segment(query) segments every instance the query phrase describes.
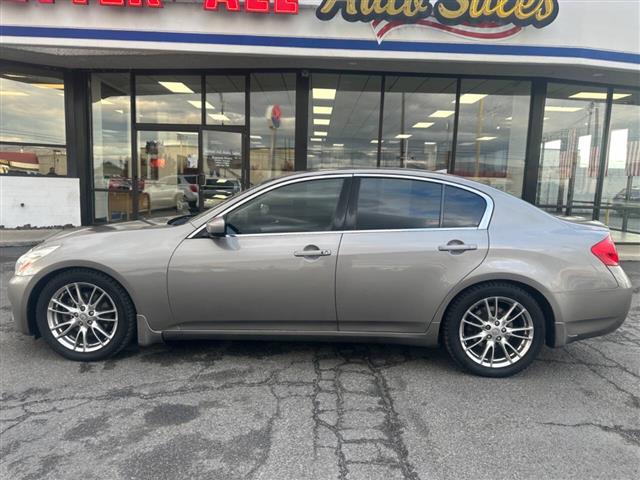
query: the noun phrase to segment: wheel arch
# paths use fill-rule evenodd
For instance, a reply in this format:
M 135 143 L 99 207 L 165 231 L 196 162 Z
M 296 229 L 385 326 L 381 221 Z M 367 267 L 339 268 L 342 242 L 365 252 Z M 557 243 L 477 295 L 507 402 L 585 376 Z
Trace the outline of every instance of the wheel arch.
M 135 300 L 131 295 L 127 285 L 116 276 L 106 269 L 99 268 L 95 266 L 79 265 L 65 265 L 48 271 L 41 277 L 30 291 L 26 306 L 27 322 L 29 332 L 37 338 L 41 336 L 37 325 L 36 316 L 36 307 L 40 294 L 48 282 L 56 276 L 67 271 L 77 269 L 99 273 L 108 277 L 121 286 L 131 301 L 136 312 L 138 311 Z
M 442 339 L 444 323 L 447 314 L 455 300 L 472 288 L 487 284 L 499 282 L 521 288 L 534 297 L 542 310 L 544 315 L 545 327 L 545 344 L 550 347 L 555 346 L 555 327 L 557 316 L 551 303 L 545 294 L 537 287 L 518 279 L 497 277 L 479 280 L 465 285 L 454 293 L 445 303 L 438 318 L 440 326 L 438 334 L 438 342 L 442 345 Z

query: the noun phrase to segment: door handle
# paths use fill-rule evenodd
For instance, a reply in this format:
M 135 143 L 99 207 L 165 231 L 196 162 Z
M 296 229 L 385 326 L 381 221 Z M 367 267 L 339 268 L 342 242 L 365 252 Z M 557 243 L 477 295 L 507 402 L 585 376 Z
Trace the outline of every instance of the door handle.
M 331 254 L 331 250 L 326 249 L 322 250 L 318 249 L 313 249 L 315 250 L 302 250 L 294 251 L 294 256 L 299 257 L 311 257 L 330 256 Z
M 442 245 L 438 246 L 438 251 L 458 252 L 462 252 L 472 250 L 476 250 L 478 249 L 477 245 L 473 244 L 448 244 L 446 245 Z

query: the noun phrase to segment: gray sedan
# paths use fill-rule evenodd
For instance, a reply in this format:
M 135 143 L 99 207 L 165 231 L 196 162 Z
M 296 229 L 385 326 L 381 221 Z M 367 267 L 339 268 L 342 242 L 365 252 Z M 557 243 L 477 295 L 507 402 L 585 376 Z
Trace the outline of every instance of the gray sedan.
M 264 183 L 235 196 L 199 216 L 176 218 L 166 224 L 135 222 L 89 227 L 55 236 L 19 258 L 8 292 L 19 331 L 42 338 L 56 351 L 71 360 L 96 361 L 116 354 L 135 338 L 142 346 L 166 340 L 206 338 L 262 338 L 384 341 L 431 346 L 443 344 L 457 363 L 474 374 L 496 377 L 512 375 L 530 365 L 544 344 L 557 347 L 579 339 L 610 333 L 624 322 L 630 306 L 632 286 L 618 263 L 616 249 L 605 226 L 564 222 L 504 192 L 453 176 L 409 170 L 340 170 L 296 174 Z

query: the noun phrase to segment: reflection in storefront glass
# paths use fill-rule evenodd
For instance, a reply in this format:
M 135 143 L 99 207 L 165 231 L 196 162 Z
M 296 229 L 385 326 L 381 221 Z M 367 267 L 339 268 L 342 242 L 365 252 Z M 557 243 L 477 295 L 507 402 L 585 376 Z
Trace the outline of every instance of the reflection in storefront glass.
M 600 162 L 600 149 L 602 138 L 604 117 L 606 106 L 606 90 L 587 86 L 549 83 L 547 91 L 547 98 L 545 107 L 538 182 L 537 205 L 553 213 L 565 215 L 576 215 L 591 218 L 593 214 L 595 194 Z
M 177 75 L 165 76 L 153 76 L 137 75 L 135 83 L 136 92 L 136 121 L 140 123 L 197 124 L 201 124 L 201 76 L 181 76 Z
M 254 185 L 266 180 L 294 170 L 295 148 L 295 113 L 296 83 L 295 74 L 256 74 L 251 76 L 251 97 L 250 148 L 250 184 Z
M 208 209 L 224 201 L 241 190 L 242 152 L 242 134 L 234 132 L 212 131 L 203 131 L 203 156 L 204 160 L 203 171 L 203 184 L 198 187 L 202 190 L 203 209 Z
M 98 189 L 121 190 L 128 190 L 132 189 L 131 180 L 131 152 L 130 95 L 129 74 L 115 74 L 93 74 L 91 80 L 92 116 L 93 158 L 94 188 Z M 106 206 L 96 203 L 96 217 L 102 218 L 106 210 Z
M 40 75 L 27 74 L 17 71 L 2 70 L 0 74 L 0 141 L 7 142 L 0 146 L 0 175 L 32 175 L 67 176 L 67 167 L 65 129 L 64 91 L 63 77 L 54 74 Z M 11 145 L 15 142 L 21 145 Z
M 246 77 L 242 76 L 233 76 L 217 75 L 217 76 L 206 76 L 206 101 L 205 105 L 206 113 L 206 123 L 212 125 L 245 125 L 245 89 Z
M 613 229 L 620 230 L 627 233 L 623 238 L 627 241 L 640 242 L 640 92 L 629 90 L 614 90 L 606 172 L 603 182 L 603 190 L 600 215 L 600 220 Z
M 351 167 L 375 167 L 377 163 L 377 144 L 379 121 L 381 76 L 355 75 L 313 74 L 311 80 L 311 88 L 309 96 L 308 157 L 308 169 Z
M 384 111 L 381 156 L 381 167 L 394 167 L 415 168 L 429 170 L 447 170 L 450 162 L 454 124 L 456 85 L 456 79 L 420 77 L 399 77 L 387 76 L 385 80 Z
M 522 194 L 529 115 L 531 83 L 508 80 L 463 80 L 461 85 L 460 108 L 455 165 L 455 173 L 489 185 L 517 196 Z
M 63 147 L 46 147 L 4 144 L 0 144 L 0 174 L 13 175 L 34 175 L 54 177 L 63 176 L 67 176 L 67 162 L 66 149 Z
M 138 136 L 138 171 L 140 180 L 137 186 L 139 193 L 139 204 L 138 208 L 140 216 L 169 216 L 179 214 L 185 214 L 196 209 L 198 194 L 192 188 L 192 177 L 197 176 L 198 154 L 198 132 L 139 131 Z

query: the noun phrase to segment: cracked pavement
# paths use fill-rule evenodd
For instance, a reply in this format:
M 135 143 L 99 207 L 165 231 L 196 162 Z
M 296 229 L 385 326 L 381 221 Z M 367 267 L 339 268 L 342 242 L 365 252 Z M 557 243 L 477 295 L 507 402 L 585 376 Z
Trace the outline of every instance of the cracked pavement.
M 134 345 L 109 361 L 83 364 L 66 361 L 49 350 L 43 341 L 18 334 L 13 326 L 5 289 L 16 258 L 27 249 L 5 248 L 0 253 L 2 287 L 0 294 L 0 479 L 173 479 L 182 478 L 295 480 L 310 479 L 540 479 L 634 479 L 640 477 L 640 262 L 623 265 L 637 287 L 630 315 L 620 330 L 601 338 L 575 343 L 561 349 L 544 349 L 539 359 L 521 375 L 506 379 L 478 378 L 459 371 L 443 350 L 376 344 L 349 344 L 230 341 L 184 342 L 141 349 Z

